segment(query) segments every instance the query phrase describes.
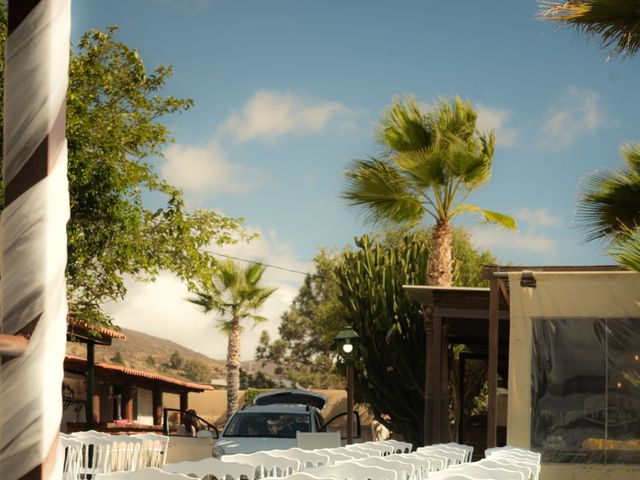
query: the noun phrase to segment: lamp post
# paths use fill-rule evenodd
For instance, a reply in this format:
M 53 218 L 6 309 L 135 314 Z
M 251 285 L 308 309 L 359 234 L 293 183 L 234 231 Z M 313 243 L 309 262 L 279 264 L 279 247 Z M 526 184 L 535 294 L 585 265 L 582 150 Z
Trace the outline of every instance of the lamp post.
M 347 382 L 347 444 L 352 444 L 354 435 L 353 428 L 353 404 L 354 390 L 353 385 L 354 381 L 353 374 L 353 366 L 357 349 L 357 344 L 359 337 L 357 333 L 350 327 L 346 327 L 334 337 L 339 354 L 346 366 Z

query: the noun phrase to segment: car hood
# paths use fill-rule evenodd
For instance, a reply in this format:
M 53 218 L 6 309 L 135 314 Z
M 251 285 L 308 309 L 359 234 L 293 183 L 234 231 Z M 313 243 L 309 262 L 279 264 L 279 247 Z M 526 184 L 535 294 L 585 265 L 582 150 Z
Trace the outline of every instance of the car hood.
M 285 391 L 267 392 L 260 394 L 255 397 L 254 404 L 262 406 L 279 404 L 302 405 L 311 405 L 319 410 L 323 410 L 327 403 L 327 399 L 324 395 L 304 390 L 283 390 Z
M 275 438 L 253 437 L 222 437 L 215 442 L 217 447 L 222 447 L 225 455 L 244 453 L 252 453 L 262 451 L 287 449 L 296 447 L 296 438 Z

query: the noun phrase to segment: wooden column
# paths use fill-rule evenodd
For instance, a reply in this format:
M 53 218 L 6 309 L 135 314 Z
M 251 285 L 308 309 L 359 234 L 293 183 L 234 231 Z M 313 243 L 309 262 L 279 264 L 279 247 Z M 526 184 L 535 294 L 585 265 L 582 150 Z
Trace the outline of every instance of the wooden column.
M 134 401 L 133 396 L 133 387 L 131 382 L 125 381 L 123 385 L 122 394 L 122 407 L 124 419 L 125 419 L 131 422 L 134 418 L 133 405 Z
M 99 424 L 100 408 L 94 409 L 95 398 L 95 375 L 94 371 L 95 357 L 95 345 L 91 340 L 87 340 L 87 380 L 86 403 L 85 407 L 86 429 L 89 430 L 93 429 L 94 421 Z M 97 412 L 98 419 L 96 422 L 94 414 Z M 99 398 L 97 398 L 98 406 L 99 404 Z
M 487 448 L 492 448 L 496 446 L 497 438 L 497 392 L 499 329 L 499 308 L 500 298 L 499 279 L 493 276 L 490 280 L 489 319 L 488 346 L 488 407 L 487 430 Z
M 188 410 L 188 392 L 181 392 L 180 395 L 180 410 L 184 411 Z
M 432 426 L 431 443 L 441 443 L 441 436 L 442 410 L 441 406 L 442 398 L 442 390 L 441 386 L 442 380 L 442 317 L 438 315 L 433 315 L 433 333 L 432 338 L 433 364 L 430 372 L 432 376 L 430 386 L 432 390 Z
M 155 387 L 152 392 L 153 418 L 153 425 L 162 425 L 163 409 L 163 393 L 161 389 L 157 387 Z
M 425 354 L 426 356 L 424 394 L 424 419 L 423 423 L 424 439 L 424 445 L 430 445 L 432 442 L 432 433 L 431 428 L 432 422 L 433 390 L 431 380 L 434 362 L 433 353 L 433 323 L 432 312 L 430 307 L 423 306 L 423 310 L 425 334 Z
M 91 420 L 90 424 L 92 430 L 96 425 L 101 423 L 101 398 L 99 393 L 95 393 L 90 397 L 91 401 L 86 403 L 91 404 L 92 408 Z
M 450 400 L 448 376 L 449 378 L 448 351 L 449 340 L 448 342 L 449 325 L 442 325 L 441 346 L 441 357 L 440 367 L 441 377 L 440 388 L 441 396 L 440 411 L 441 413 L 439 427 L 440 425 L 440 442 L 445 443 L 450 441 L 451 435 L 449 421 L 449 406 Z

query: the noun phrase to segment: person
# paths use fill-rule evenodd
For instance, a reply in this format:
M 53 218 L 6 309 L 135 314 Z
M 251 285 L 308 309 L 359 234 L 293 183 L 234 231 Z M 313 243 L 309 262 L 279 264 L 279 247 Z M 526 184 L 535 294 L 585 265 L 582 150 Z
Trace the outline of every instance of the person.
M 186 411 L 184 416 L 183 421 L 178 430 L 177 435 L 195 437 L 197 436 L 197 415 L 195 410 L 190 409 Z

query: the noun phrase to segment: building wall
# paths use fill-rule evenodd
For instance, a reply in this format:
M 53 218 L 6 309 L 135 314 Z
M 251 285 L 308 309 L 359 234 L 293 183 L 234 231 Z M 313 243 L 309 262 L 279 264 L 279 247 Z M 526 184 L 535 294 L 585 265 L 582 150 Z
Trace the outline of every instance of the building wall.
M 147 425 L 153 425 L 153 401 L 152 392 L 153 391 L 137 387 L 137 417 L 136 422 L 140 424 Z

